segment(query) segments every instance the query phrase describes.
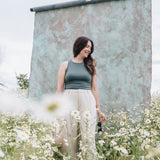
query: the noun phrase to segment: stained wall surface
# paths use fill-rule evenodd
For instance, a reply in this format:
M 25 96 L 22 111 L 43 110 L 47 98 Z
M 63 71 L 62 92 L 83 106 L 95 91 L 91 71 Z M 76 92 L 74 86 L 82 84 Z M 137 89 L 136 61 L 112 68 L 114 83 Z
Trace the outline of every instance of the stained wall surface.
M 151 77 L 152 64 L 151 41 L 151 0 L 121 0 L 119 1 L 102 2 L 100 3 L 87 5 L 40 12 L 35 12 L 35 17 L 34 36 L 30 78 L 29 95 L 30 98 L 40 98 L 47 93 L 55 93 L 57 85 L 57 80 L 58 70 L 62 62 L 68 60 L 72 59 L 73 56 L 72 49 L 74 41 L 78 36 L 86 36 L 92 39 L 95 45 L 95 49 L 93 56 L 97 62 L 97 74 L 98 76 L 97 83 L 100 101 L 102 110 L 109 109 L 116 107 L 120 109 L 123 108 L 131 108 L 138 104 L 144 104 L 150 101 Z

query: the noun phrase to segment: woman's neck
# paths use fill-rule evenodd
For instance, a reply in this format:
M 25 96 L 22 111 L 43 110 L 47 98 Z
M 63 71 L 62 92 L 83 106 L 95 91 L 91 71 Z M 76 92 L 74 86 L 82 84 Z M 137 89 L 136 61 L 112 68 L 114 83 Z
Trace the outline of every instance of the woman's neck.
M 73 58 L 74 63 L 75 62 L 77 63 L 81 63 L 85 60 L 81 57 L 77 57 L 79 56 Z

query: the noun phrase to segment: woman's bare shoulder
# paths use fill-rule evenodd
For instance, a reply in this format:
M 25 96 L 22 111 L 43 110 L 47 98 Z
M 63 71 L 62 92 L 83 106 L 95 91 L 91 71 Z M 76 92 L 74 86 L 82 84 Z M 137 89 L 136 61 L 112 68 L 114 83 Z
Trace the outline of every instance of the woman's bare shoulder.
M 62 61 L 61 67 L 64 69 L 66 69 L 68 65 L 68 61 L 64 61 L 63 63 Z

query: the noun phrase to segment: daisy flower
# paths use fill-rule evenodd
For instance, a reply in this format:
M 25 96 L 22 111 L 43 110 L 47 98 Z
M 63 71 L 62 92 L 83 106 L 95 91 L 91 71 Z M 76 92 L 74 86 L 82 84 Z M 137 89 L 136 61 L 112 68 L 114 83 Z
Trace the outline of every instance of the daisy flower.
M 150 118 L 149 120 L 148 118 L 145 122 L 146 124 L 150 124 L 151 122 Z
M 121 147 L 121 151 L 125 154 L 128 155 L 128 151 L 124 148 L 126 147 Z
M 88 111 L 86 111 L 83 113 L 83 117 L 88 120 L 91 118 L 91 114 L 90 111 L 86 110 Z
M 114 147 L 115 150 L 120 151 L 121 149 L 118 145 Z
M 117 145 L 117 143 L 113 140 L 111 140 L 110 145 L 113 146 Z
M 34 118 L 38 119 L 39 121 L 46 122 L 50 122 L 55 119 L 60 118 L 64 118 L 69 114 L 72 109 L 72 103 L 65 95 L 61 94 L 56 95 L 50 94 L 45 94 L 40 101 L 32 101 L 30 104 L 30 108 L 33 119 Z
M 122 120 L 120 123 L 121 126 L 124 126 L 124 122 Z
M 105 142 L 104 141 L 104 140 L 99 140 L 98 142 L 102 147 Z
M 18 140 L 23 141 L 25 141 L 29 139 L 29 134 L 24 133 L 26 132 L 19 131 L 18 130 L 17 135 Z

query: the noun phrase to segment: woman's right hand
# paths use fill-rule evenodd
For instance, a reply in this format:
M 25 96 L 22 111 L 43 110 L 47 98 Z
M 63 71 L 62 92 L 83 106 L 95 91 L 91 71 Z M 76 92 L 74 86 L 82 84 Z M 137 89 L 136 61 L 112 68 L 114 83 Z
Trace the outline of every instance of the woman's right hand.
M 106 121 L 106 115 L 105 117 L 104 113 L 102 113 L 99 109 L 98 111 L 99 121 L 101 122 Z

